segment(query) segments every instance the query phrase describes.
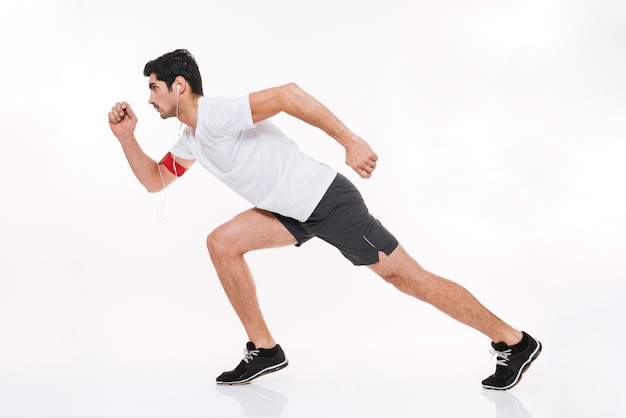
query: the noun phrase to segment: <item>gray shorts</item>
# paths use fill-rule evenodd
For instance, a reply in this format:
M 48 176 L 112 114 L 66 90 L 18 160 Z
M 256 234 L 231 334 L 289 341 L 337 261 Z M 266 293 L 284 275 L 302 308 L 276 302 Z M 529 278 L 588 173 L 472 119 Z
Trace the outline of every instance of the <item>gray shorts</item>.
M 338 174 L 335 179 L 309 218 L 303 222 L 275 213 L 274 214 L 296 239 L 298 247 L 313 237 L 318 237 L 334 246 L 349 260 L 355 265 L 370 265 L 379 261 L 379 250 L 388 255 L 398 246 L 398 241 L 381 223 L 370 214 L 359 191 L 345 176 Z

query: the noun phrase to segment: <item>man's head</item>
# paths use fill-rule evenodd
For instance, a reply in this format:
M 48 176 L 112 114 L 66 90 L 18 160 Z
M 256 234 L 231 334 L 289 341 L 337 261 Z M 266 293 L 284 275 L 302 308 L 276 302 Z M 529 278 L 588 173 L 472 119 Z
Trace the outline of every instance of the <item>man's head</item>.
M 179 101 L 182 109 L 184 98 L 203 96 L 201 76 L 195 58 L 186 50 L 180 49 L 163 55 L 147 63 L 144 68 L 144 76 L 149 77 L 150 98 L 149 103 L 153 105 L 163 119 L 179 116 Z
M 167 53 L 155 59 L 150 61 L 145 65 L 143 73 L 145 77 L 150 77 L 151 73 L 155 75 L 157 80 L 165 82 L 170 91 L 173 84 L 177 77 L 183 77 L 189 85 L 193 94 L 199 95 L 203 95 L 202 81 L 199 69 L 194 57 L 190 52 L 184 49 L 180 49 Z

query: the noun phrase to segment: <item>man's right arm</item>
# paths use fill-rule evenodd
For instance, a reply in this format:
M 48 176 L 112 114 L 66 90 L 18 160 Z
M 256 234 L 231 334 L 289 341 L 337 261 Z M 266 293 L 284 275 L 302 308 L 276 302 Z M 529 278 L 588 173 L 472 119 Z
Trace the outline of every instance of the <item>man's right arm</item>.
M 121 102 L 112 107 L 108 115 L 110 128 L 120 143 L 129 164 L 133 172 L 142 185 L 150 192 L 158 192 L 176 180 L 177 176 L 170 172 L 163 164 L 159 164 L 143 152 L 134 135 L 134 131 L 137 123 L 137 118 L 129 104 L 125 102 Z M 176 162 L 186 169 L 192 165 L 195 160 L 191 160 L 176 158 Z

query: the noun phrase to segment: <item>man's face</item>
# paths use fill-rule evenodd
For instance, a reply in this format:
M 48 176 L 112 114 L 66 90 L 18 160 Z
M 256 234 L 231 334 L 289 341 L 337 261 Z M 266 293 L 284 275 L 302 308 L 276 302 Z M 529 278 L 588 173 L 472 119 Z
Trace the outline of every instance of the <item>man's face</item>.
M 165 119 L 176 116 L 176 92 L 171 91 L 167 88 L 167 84 L 163 81 L 157 80 L 156 76 L 154 73 L 150 75 L 149 80 L 150 95 L 149 102 L 159 113 L 162 119 Z

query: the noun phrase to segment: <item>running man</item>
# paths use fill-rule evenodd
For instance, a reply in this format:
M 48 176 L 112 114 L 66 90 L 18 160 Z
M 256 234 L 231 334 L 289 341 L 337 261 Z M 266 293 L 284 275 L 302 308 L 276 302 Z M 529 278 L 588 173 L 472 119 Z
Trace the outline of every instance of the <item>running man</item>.
M 496 372 L 481 382 L 485 388 L 503 390 L 515 386 L 526 369 L 541 351 L 541 344 L 528 334 L 512 327 L 493 314 L 462 286 L 426 271 L 405 250 L 388 230 L 370 214 L 358 190 L 347 178 L 330 167 L 306 155 L 269 120 L 278 113 L 284 112 L 322 130 L 345 148 L 347 164 L 362 178 L 369 179 L 376 168 L 378 157 L 367 142 L 347 128 L 330 110 L 294 83 L 255 92 L 239 97 L 204 97 L 200 71 L 194 57 L 187 50 L 175 50 L 147 63 L 144 70 L 150 89 L 149 103 L 158 111 L 162 119 L 176 117 L 186 127 L 176 143 L 158 163 L 144 153 L 134 135 L 137 117 L 127 102 L 115 103 L 108 115 L 111 130 L 120 143 L 133 173 L 149 192 L 159 192 L 184 174 L 196 161 L 253 206 L 212 231 L 207 238 L 208 251 L 224 290 L 247 334 L 248 341 L 243 358 L 235 369 L 222 373 L 217 379 L 218 384 L 245 384 L 262 375 L 282 369 L 288 365 L 287 357 L 270 332 L 259 306 L 254 280 L 244 257 L 249 251 L 293 245 L 299 246 L 315 236 L 334 246 L 354 265 L 366 265 L 383 279 L 405 293 L 432 305 L 453 318 L 479 331 L 490 339 L 497 361 Z

